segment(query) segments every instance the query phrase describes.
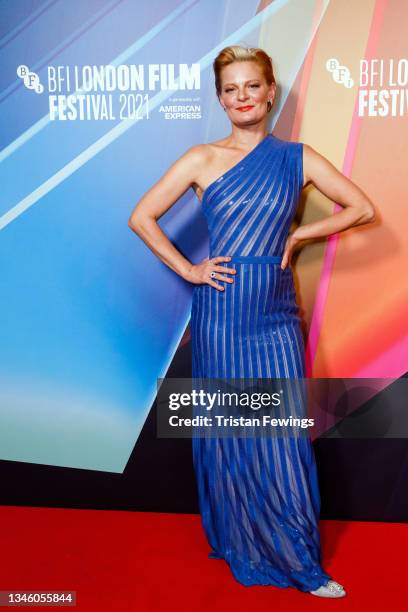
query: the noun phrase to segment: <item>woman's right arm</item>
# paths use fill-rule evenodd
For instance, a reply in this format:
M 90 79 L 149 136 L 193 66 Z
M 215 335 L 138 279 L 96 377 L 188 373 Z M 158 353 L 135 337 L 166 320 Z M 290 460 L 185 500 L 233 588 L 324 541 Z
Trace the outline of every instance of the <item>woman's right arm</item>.
M 214 257 L 212 265 L 207 259 L 195 266 L 179 252 L 161 229 L 157 222 L 160 218 L 196 181 L 203 164 L 208 163 L 205 145 L 197 145 L 192 147 L 174 163 L 158 181 L 146 192 L 136 205 L 128 221 L 128 225 L 165 264 L 184 279 L 195 284 L 207 283 L 220 290 L 224 290 L 223 286 L 216 283 L 214 279 L 209 279 L 209 274 L 212 270 L 217 272 L 217 280 L 224 280 L 228 282 L 234 282 L 231 278 L 221 275 L 229 272 L 234 274 L 236 270 L 215 265 L 225 261 L 230 261 L 229 257 Z

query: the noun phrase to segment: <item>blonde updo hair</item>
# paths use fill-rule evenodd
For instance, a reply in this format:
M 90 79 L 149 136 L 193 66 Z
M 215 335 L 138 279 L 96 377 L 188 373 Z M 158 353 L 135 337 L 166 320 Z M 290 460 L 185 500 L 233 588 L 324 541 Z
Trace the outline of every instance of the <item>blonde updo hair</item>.
M 276 85 L 271 57 L 261 48 L 257 48 L 245 47 L 236 45 L 226 47 L 219 52 L 213 63 L 213 68 L 215 76 L 215 85 L 218 98 L 221 94 L 221 73 L 222 69 L 233 62 L 242 61 L 254 61 L 260 66 L 266 81 L 269 87 L 273 83 Z

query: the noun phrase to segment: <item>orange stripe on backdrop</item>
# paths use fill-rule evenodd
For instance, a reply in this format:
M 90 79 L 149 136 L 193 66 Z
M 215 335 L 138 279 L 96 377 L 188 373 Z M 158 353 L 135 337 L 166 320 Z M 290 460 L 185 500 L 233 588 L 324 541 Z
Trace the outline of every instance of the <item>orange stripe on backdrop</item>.
M 299 140 L 308 143 L 332 161 L 336 166 L 347 174 L 347 164 L 355 153 L 348 145 L 355 107 L 360 59 L 364 58 L 375 8 L 374 0 L 347 5 L 339 0 L 331 1 L 320 27 L 314 50 L 313 65 L 310 75 Z M 322 318 L 318 319 L 316 360 L 313 375 L 321 377 L 330 376 L 353 376 L 354 368 L 358 368 L 361 360 L 354 364 L 353 369 L 341 367 L 350 363 L 350 353 L 356 354 L 360 344 L 360 335 L 365 317 L 374 311 L 365 303 L 365 291 L 361 290 L 367 277 L 367 267 L 372 265 L 369 250 L 373 243 L 373 226 L 365 228 L 353 228 L 332 238 L 339 244 L 330 244 L 337 247 L 333 269 L 324 270 L 328 277 L 327 293 L 319 293 L 323 263 L 328 240 L 317 241 L 303 248 L 299 256 L 296 268 L 299 285 L 299 298 L 307 325 L 311 325 L 313 312 L 321 308 Z M 303 223 L 308 223 L 333 213 L 335 204 L 310 185 L 305 191 Z M 351 90 L 334 82 L 326 68 L 326 61 L 333 57 L 350 69 L 356 84 Z M 354 172 L 350 175 L 374 199 L 374 194 L 364 176 L 355 176 Z M 373 169 L 366 165 L 368 176 L 372 175 Z M 347 329 L 353 327 L 353 333 L 347 336 Z
M 360 118 L 360 132 L 355 151 L 351 178 L 363 188 L 375 204 L 378 218 L 374 226 L 355 228 L 342 234 L 337 246 L 337 253 L 326 303 L 325 315 L 313 373 L 316 377 L 330 376 L 353 377 L 364 367 L 366 376 L 375 376 L 374 371 L 370 373 L 369 363 L 374 362 L 407 334 L 406 313 L 408 309 L 408 297 L 405 279 L 408 246 L 405 238 L 407 225 L 406 202 L 408 196 L 405 177 L 408 150 L 406 117 L 366 118 Z M 404 33 L 408 12 L 408 4 L 381 1 L 377 3 L 372 25 L 372 35 L 377 40 L 368 45 L 367 57 L 383 59 L 407 57 L 407 44 Z M 396 377 L 406 372 L 407 364 L 402 366 L 401 357 L 390 352 L 382 362 L 384 377 Z
M 310 81 L 310 77 L 313 65 L 314 54 L 319 33 L 318 29 L 311 43 L 307 54 L 303 63 L 303 66 L 299 72 L 299 81 L 300 81 L 298 94 L 294 96 L 297 100 L 295 115 L 293 124 L 290 136 L 290 140 L 295 141 L 301 141 L 300 135 L 301 127 L 308 87 Z M 321 18 L 324 7 L 322 0 L 316 0 L 312 21 L 312 31 L 314 31 Z

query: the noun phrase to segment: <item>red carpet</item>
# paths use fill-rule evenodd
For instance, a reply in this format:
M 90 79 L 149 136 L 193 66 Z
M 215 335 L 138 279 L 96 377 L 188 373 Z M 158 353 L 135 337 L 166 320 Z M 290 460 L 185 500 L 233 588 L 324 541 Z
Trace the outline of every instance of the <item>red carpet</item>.
M 407 610 L 407 578 L 408 526 L 404 524 L 321 521 L 324 569 L 347 588 L 348 596 L 338 600 L 322 599 L 290 589 L 281 589 L 273 586 L 245 587 L 235 581 L 225 561 L 207 558 L 208 549 L 198 515 L 177 515 L 171 514 L 8 507 L 0 508 L 0 535 L 1 549 L 0 590 L 76 590 L 77 606 L 71 609 L 89 612 L 201 611 L 224 612 L 245 610 L 249 612 L 271 612 L 333 610 L 368 612 L 401 612 Z

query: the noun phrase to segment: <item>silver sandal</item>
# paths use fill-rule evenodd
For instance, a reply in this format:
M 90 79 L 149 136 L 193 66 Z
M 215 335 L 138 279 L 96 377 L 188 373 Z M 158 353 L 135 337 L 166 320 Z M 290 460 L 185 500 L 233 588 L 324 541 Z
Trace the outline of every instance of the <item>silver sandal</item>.
M 326 584 L 321 586 L 316 590 L 310 592 L 311 594 L 322 597 L 327 597 L 336 598 L 343 597 L 347 594 L 343 586 L 337 582 L 330 579 Z

